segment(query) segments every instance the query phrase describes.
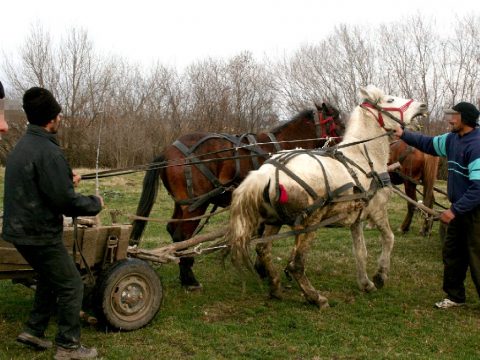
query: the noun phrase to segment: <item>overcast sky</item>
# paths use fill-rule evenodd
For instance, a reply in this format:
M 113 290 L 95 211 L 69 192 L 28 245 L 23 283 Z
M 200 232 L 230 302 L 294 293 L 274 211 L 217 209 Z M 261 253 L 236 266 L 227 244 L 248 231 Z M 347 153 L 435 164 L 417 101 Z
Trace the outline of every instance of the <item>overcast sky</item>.
M 1 21 L 0 54 L 16 54 L 19 48 L 23 44 L 32 24 L 39 23 L 55 38 L 63 36 L 73 27 L 85 29 L 93 42 L 95 49 L 104 55 L 115 54 L 148 66 L 157 60 L 166 65 L 175 66 L 180 69 L 195 61 L 207 58 L 228 58 L 248 49 L 260 60 L 265 56 L 272 58 L 288 53 L 307 43 L 315 43 L 332 33 L 335 26 L 340 24 L 365 25 L 402 20 L 418 13 L 441 23 L 450 23 L 458 16 L 479 13 L 478 0 L 430 1 L 414 0 L 364 0 L 194 0 L 77 0 L 2 0 L 0 7 Z

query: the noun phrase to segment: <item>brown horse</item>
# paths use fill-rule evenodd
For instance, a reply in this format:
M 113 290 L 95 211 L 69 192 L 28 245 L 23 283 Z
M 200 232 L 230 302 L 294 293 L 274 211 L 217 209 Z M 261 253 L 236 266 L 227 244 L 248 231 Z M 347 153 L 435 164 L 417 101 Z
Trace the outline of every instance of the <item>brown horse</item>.
M 251 170 L 257 169 L 271 154 L 280 150 L 293 149 L 299 147 L 312 149 L 324 146 L 327 139 L 341 136 L 345 128 L 338 110 L 326 104 L 314 110 L 307 110 L 300 113 L 291 120 L 266 133 L 235 135 L 208 133 L 193 133 L 182 136 L 166 149 L 154 162 L 169 165 L 152 167 L 145 175 L 141 197 L 137 210 L 137 216 L 148 216 L 155 201 L 160 177 L 165 187 L 175 202 L 172 218 L 186 221 L 170 222 L 166 227 L 174 242 L 185 241 L 201 229 L 200 220 L 187 220 L 205 214 L 209 205 L 224 207 L 230 206 L 232 192 Z M 180 279 L 183 286 L 193 290 L 201 287 L 192 272 L 193 257 L 182 257 L 180 261 Z M 138 243 L 146 225 L 146 221 L 134 220 L 131 238 L 132 245 Z
M 405 142 L 399 140 L 392 143 L 390 147 L 390 151 L 389 164 L 400 163 L 401 167 L 389 173 L 392 182 L 396 185 L 404 184 L 405 192 L 413 200 L 417 201 L 416 187 L 419 184 L 423 185 L 423 204 L 431 209 L 434 203 L 434 184 L 437 177 L 439 158 L 424 153 L 406 144 Z M 408 203 L 407 208 L 407 213 L 401 225 L 400 230 L 404 233 L 408 232 L 411 224 L 415 208 L 415 205 Z M 433 224 L 432 220 L 425 219 L 420 232 L 424 236 L 428 235 Z

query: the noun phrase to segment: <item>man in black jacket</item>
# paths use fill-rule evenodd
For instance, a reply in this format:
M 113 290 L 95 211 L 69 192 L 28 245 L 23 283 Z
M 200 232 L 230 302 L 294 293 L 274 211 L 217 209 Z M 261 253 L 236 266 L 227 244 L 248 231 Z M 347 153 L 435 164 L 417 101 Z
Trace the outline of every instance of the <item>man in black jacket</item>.
M 55 339 L 57 350 L 55 359 L 74 359 L 92 358 L 98 355 L 96 349 L 83 347 L 80 343 L 80 313 L 83 296 L 83 282 L 72 258 L 63 244 L 63 216 L 82 216 L 95 215 L 101 211 L 104 200 L 98 196 L 85 196 L 74 192 L 74 184 L 80 180 L 79 176 L 74 175 L 56 139 L 56 134 L 62 118 L 60 106 L 48 90 L 36 86 L 24 92 L 23 105 L 29 124 L 26 133 L 19 141 L 7 157 L 5 173 L 3 239 L 12 243 L 38 274 L 38 279 L 32 311 L 23 332 L 17 337 L 18 341 L 40 349 L 52 348 L 52 342 L 46 339 L 44 334 L 51 316 L 56 311 L 57 315 L 58 331 Z

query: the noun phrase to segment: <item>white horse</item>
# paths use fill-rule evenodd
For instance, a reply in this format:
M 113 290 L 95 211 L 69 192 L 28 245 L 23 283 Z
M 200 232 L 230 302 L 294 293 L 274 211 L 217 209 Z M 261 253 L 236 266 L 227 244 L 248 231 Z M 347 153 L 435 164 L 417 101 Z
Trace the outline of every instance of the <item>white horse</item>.
M 357 270 L 357 281 L 360 289 L 368 292 L 381 287 L 387 279 L 390 266 L 390 256 L 394 242 L 394 236 L 388 221 L 387 206 L 391 191 L 387 170 L 387 163 L 389 155 L 389 131 L 400 124 L 407 126 L 415 116 L 426 115 L 427 107 L 421 102 L 385 95 L 382 90 L 370 85 L 359 90 L 363 102 L 354 109 L 347 126 L 343 141 L 337 147 L 337 151 L 307 150 L 293 150 L 279 153 L 255 171 L 251 171 L 247 177 L 233 193 L 228 231 L 226 238 L 230 245 L 234 262 L 245 261 L 249 263 L 248 245 L 252 237 L 265 225 L 264 237 L 277 233 L 283 224 L 288 224 L 295 230 L 302 230 L 328 219 L 339 219 L 338 224 L 350 227 Z M 306 276 L 304 258 L 316 233 L 307 228 L 307 232 L 298 233 L 286 269 L 297 281 L 307 300 L 321 308 L 328 306 L 328 300 L 315 289 Z M 371 218 L 381 233 L 382 251 L 378 261 L 378 269 L 372 283 L 366 272 L 367 251 L 364 238 L 362 223 L 367 217 Z M 269 280 L 271 297 L 281 297 L 281 290 L 278 272 L 274 268 L 271 261 L 271 241 L 257 244 L 257 270 L 262 269 Z

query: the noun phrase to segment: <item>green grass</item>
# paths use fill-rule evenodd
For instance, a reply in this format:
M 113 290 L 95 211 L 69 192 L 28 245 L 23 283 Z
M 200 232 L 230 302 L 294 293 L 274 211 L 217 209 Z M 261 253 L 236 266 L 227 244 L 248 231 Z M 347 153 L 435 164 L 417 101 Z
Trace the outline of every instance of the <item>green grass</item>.
M 388 359 L 480 359 L 478 343 L 480 332 L 480 306 L 471 279 L 467 279 L 468 307 L 446 311 L 434 310 L 433 303 L 444 297 L 441 289 L 442 277 L 441 247 L 437 223 L 430 238 L 419 237 L 421 217 L 416 214 L 410 235 L 402 235 L 397 232 L 390 277 L 384 288 L 369 294 L 359 291 L 355 279 L 355 267 L 349 231 L 342 229 L 325 229 L 320 231 L 307 260 L 307 273 L 315 287 L 329 298 L 331 307 L 320 311 L 305 302 L 298 287 L 284 278 L 283 283 L 288 286 L 283 301 L 267 299 L 268 286 L 252 275 L 240 276 L 235 268 L 228 262 L 223 265 L 217 253 L 197 257 L 195 271 L 205 288 L 201 293 L 186 293 L 179 284 L 177 266 L 173 264 L 154 266 L 163 283 L 164 301 L 160 311 L 152 323 L 143 329 L 131 332 L 113 332 L 85 325 L 82 331 L 82 341 L 89 346 L 96 346 L 104 359 Z M 15 337 L 28 315 L 33 295 L 31 290 L 6 280 L 0 282 L 0 359 L 47 359 L 52 357 L 53 350 L 41 353 L 32 351 L 15 342 Z M 101 180 L 101 190 L 108 208 L 102 213 L 102 221 L 108 222 L 108 209 L 122 210 L 122 221 L 128 222 L 128 215 L 136 211 L 143 173 Z M 142 246 L 153 247 L 171 242 L 163 225 L 150 223 Z M 377 230 L 368 230 L 365 235 L 369 252 L 369 274 L 373 275 L 380 249 Z M 279 268 L 284 268 L 293 242 L 292 238 L 276 242 L 274 259 Z M 406 210 L 406 203 L 395 196 L 389 206 L 392 228 L 398 228 Z M 154 217 L 169 218 L 172 208 L 172 202 L 163 190 L 152 213 Z M 84 193 L 93 193 L 95 183 L 84 181 L 78 190 Z M 56 326 L 53 320 L 46 336 L 54 338 Z M 226 221 L 224 216 L 219 220 L 215 220 L 206 232 Z M 246 280 L 244 293 L 241 285 Z

